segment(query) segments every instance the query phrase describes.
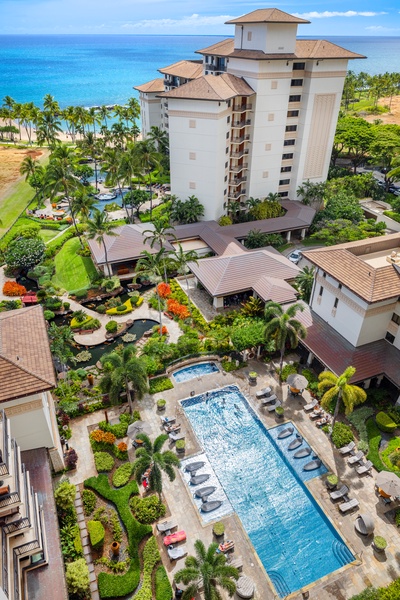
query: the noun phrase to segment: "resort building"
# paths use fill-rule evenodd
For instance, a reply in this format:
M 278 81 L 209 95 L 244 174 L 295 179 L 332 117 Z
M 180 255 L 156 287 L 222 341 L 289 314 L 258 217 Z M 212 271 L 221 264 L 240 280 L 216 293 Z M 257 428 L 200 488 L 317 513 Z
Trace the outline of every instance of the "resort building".
M 204 220 L 219 219 L 230 202 L 244 203 L 249 197 L 264 198 L 270 193 L 277 193 L 283 198 L 297 199 L 296 190 L 306 180 L 316 183 L 326 180 L 348 60 L 364 57 L 324 40 L 296 40 L 298 25 L 310 22 L 275 9 L 260 9 L 226 23 L 235 26 L 235 36 L 198 51 L 202 58 L 202 65 L 192 61 L 182 61 L 160 70 L 164 75 L 164 81 L 157 79 L 138 87 L 142 109 L 143 135 L 147 134 L 152 125 L 162 126 L 169 134 L 172 193 L 183 199 L 194 194 L 205 207 Z
M 303 252 L 303 256 L 314 265 L 316 269 L 309 314 L 304 316 L 308 330 L 307 338 L 301 343 L 309 350 L 308 363 L 315 358 L 339 375 L 350 364 L 357 369 L 355 378 L 369 388 L 372 378 L 378 386 L 384 377 L 400 390 L 400 232 L 390 235 L 337 245 Z

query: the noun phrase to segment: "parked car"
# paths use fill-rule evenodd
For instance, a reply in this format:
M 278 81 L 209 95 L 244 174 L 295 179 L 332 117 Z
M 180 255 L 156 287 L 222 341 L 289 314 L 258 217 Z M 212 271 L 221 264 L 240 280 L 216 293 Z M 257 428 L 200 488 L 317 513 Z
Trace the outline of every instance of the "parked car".
M 301 251 L 297 250 L 294 250 L 288 257 L 288 259 L 295 264 L 298 264 L 302 257 L 302 255 Z

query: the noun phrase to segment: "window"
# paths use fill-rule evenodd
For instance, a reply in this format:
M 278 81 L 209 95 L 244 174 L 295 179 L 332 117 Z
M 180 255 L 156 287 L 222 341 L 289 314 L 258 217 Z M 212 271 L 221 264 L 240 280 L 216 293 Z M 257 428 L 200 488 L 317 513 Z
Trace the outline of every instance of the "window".
M 294 154 L 292 153 L 284 153 L 282 156 L 282 160 L 289 160 L 293 158 Z
M 189 159 L 192 160 L 196 160 L 196 153 L 194 152 L 190 152 L 189 155 Z
M 227 118 L 227 122 L 229 125 L 230 121 L 230 116 L 228 116 Z
M 294 139 L 290 139 L 288 140 L 284 140 L 284 146 L 293 146 L 295 145 L 295 141 Z
M 385 339 L 391 343 L 393 344 L 395 339 L 395 336 L 392 334 L 388 332 L 387 332 L 385 336 Z
M 343 284 L 339 283 L 338 288 L 340 291 L 342 289 L 342 285 Z
M 278 194 L 281 198 L 288 197 L 288 195 L 289 195 L 287 191 L 283 192 L 279 192 L 279 194 Z
M 294 87 L 301 87 L 303 84 L 303 79 L 292 79 L 291 82 L 291 86 Z
M 322 278 L 326 278 L 326 274 L 324 271 L 322 276 L 324 277 Z
M 269 113 L 268 116 L 268 121 L 270 122 L 274 121 L 274 113 Z
M 283 179 L 279 181 L 279 185 L 289 185 L 290 183 L 290 179 Z
M 400 316 L 395 313 L 393 313 L 391 319 L 391 321 L 398 325 L 400 325 Z
M 207 64 L 209 62 L 209 58 L 207 55 L 205 58 L 205 63 Z
M 230 153 L 229 152 L 229 147 L 227 147 L 226 150 L 226 154 Z
M 227 176 L 225 176 L 224 181 L 225 183 L 227 180 Z
M 336 309 L 338 305 L 339 299 L 337 298 L 335 298 L 334 307 Z
M 227 194 L 227 189 L 225 189 L 224 192 L 224 196 L 228 195 Z
M 299 110 L 289 110 L 287 113 L 287 117 L 289 118 L 294 117 L 298 117 L 299 115 Z
M 297 125 L 289 125 L 285 127 L 285 131 L 288 132 L 293 132 L 297 131 Z
M 251 41 L 252 39 L 252 32 L 250 31 L 248 32 L 247 33 L 247 41 Z
M 267 144 L 265 144 L 265 149 L 266 151 L 270 151 L 271 149 L 271 144 L 269 143 Z
M 289 102 L 300 102 L 301 100 L 301 95 L 290 95 L 289 98 Z
M 324 295 L 323 294 L 323 288 L 324 290 L 323 286 L 320 286 L 319 295 L 320 296 Z
M 194 182 L 189 182 L 189 189 L 196 189 L 196 183 Z
M 290 172 L 292 171 L 292 167 L 290 166 L 284 166 L 286 167 L 281 167 L 281 173 Z
M 196 121 L 194 120 L 189 120 L 189 128 L 196 128 Z
M 274 81 L 271 81 L 271 89 L 277 89 L 278 87 L 278 82 L 276 80 L 272 80 Z
M 304 70 L 305 68 L 305 64 L 304 62 L 300 62 L 298 63 L 293 63 L 293 70 Z
M 225 163 L 225 168 L 228 168 L 228 162 Z
M 269 177 L 269 173 L 268 171 L 264 171 L 262 176 L 264 177 L 262 178 L 267 178 Z
M 229 135 L 230 135 L 228 131 L 226 134 L 226 139 L 229 139 Z

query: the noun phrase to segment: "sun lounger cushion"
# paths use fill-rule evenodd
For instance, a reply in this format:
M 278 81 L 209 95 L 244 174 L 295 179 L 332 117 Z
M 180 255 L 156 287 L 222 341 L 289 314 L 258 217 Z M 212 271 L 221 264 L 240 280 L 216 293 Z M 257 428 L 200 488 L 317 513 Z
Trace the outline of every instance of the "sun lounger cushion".
M 173 434 L 175 433 L 170 433 L 169 436 L 170 441 L 175 442 L 179 440 L 181 440 L 185 438 L 185 433 Z
M 269 404 L 273 404 L 276 402 L 277 398 L 278 397 L 274 394 L 271 395 L 266 397 L 262 399 L 262 404 L 264 405 Z
M 271 387 L 266 387 L 256 392 L 256 397 L 259 398 L 260 398 L 267 395 L 271 393 Z
M 340 505 L 339 506 L 340 511 L 343 513 L 358 507 L 359 505 L 359 503 L 357 499 L 353 498 L 353 499 L 347 501 Z
M 351 441 L 350 443 L 343 447 L 339 449 L 339 452 L 344 455 L 345 454 L 349 453 L 354 449 L 356 445 L 355 445 L 354 441 Z
M 356 468 L 357 473 L 361 475 L 362 474 L 364 474 L 370 471 L 372 467 L 373 466 L 371 461 L 365 461 L 367 462 Z
M 358 451 L 355 455 L 348 458 L 348 464 L 355 464 L 358 462 L 362 461 L 364 454 L 362 451 Z
M 273 412 L 277 407 L 281 406 L 281 403 L 278 399 L 275 403 L 267 407 L 268 412 Z
M 341 498 L 346 495 L 349 491 L 349 488 L 345 485 L 344 485 L 338 490 L 334 491 L 330 493 L 330 497 L 333 501 L 334 500 Z
M 186 546 L 179 546 L 181 547 L 169 548 L 168 549 L 168 555 L 171 561 L 176 560 L 183 557 L 187 554 L 187 550 Z
M 181 541 L 185 541 L 186 539 L 186 534 L 184 530 L 182 530 L 172 534 L 164 537 L 163 542 L 165 546 L 167 546 Z
M 318 400 L 314 399 L 309 403 L 304 406 L 303 409 L 306 411 L 314 409 L 318 404 Z
M 161 532 L 165 532 L 177 527 L 177 526 L 176 522 L 172 521 L 167 521 L 160 523 L 159 522 L 156 526 L 158 531 Z

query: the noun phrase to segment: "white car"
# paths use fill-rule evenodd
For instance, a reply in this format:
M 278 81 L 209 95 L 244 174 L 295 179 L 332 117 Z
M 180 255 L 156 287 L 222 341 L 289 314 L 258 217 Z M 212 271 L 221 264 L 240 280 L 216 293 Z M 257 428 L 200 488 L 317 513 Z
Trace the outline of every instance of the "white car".
M 298 264 L 302 257 L 302 255 L 301 251 L 297 250 L 296 250 L 289 254 L 288 259 L 295 264 Z

